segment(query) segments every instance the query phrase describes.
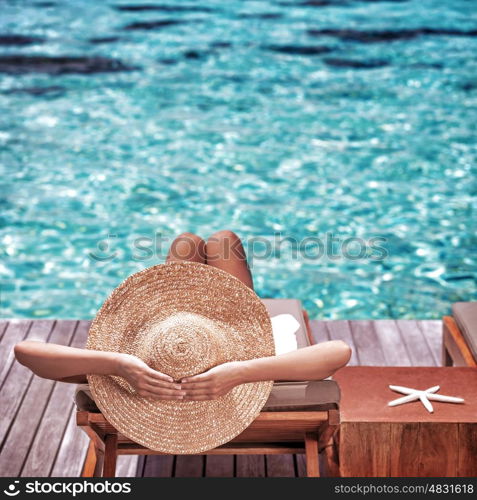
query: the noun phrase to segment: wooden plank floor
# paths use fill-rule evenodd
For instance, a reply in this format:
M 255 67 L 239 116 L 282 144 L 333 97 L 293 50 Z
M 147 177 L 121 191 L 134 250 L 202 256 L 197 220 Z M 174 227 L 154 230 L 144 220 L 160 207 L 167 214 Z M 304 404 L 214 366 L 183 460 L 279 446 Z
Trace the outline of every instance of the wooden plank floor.
M 24 339 L 41 340 L 79 347 L 84 346 L 90 322 L 69 320 L 0 320 L 0 476 L 43 476 L 72 477 L 79 476 L 86 455 L 87 437 L 75 426 L 73 397 L 75 385 L 45 380 L 33 375 L 13 358 L 13 345 Z M 440 365 L 442 330 L 441 321 L 391 320 L 311 321 L 315 341 L 320 342 L 341 338 L 353 347 L 351 365 L 426 366 Z M 303 455 L 241 455 L 237 456 L 119 456 L 117 475 L 125 477 L 137 476 L 152 477 L 195 477 L 199 476 L 222 477 L 244 477 L 301 476 L 305 474 Z

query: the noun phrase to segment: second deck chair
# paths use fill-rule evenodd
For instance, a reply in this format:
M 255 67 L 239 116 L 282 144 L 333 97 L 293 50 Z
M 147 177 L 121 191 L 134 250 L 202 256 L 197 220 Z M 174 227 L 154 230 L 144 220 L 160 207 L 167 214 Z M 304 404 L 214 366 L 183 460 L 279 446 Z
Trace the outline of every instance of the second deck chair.
M 215 454 L 266 454 L 305 453 L 306 458 L 307 476 L 316 477 L 320 475 L 318 455 L 323 449 L 326 453 L 327 475 L 337 475 L 337 467 L 332 444 L 333 436 L 339 425 L 339 407 L 340 393 L 337 383 L 332 380 L 301 382 L 275 382 L 268 400 L 260 414 L 246 430 L 229 442 L 205 453 L 210 455 Z M 75 399 L 77 407 L 77 424 L 90 436 L 90 443 L 82 474 L 83 477 L 101 476 L 106 477 L 115 477 L 117 455 L 123 454 L 161 455 L 130 440 L 115 429 L 100 412 L 93 401 L 86 384 L 77 388 Z M 298 348 L 306 347 L 314 342 L 306 312 L 302 309 L 300 301 L 293 299 L 262 299 L 271 317 L 281 314 L 292 314 L 300 325 L 295 334 Z
M 443 316 L 443 333 L 442 356 L 442 362 L 443 366 L 464 366 L 477 367 L 477 302 L 457 302 L 452 305 L 452 316 Z

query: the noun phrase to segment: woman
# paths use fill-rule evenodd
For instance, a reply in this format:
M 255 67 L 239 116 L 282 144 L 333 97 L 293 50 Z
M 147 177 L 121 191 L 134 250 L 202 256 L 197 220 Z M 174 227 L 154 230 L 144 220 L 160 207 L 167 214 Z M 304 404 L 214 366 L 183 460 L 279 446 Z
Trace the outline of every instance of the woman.
M 75 383 L 87 383 L 86 374 L 115 375 L 125 378 L 140 395 L 160 399 L 208 400 L 217 398 L 227 393 L 236 385 L 251 382 L 269 380 L 319 380 L 327 377 L 348 363 L 351 355 L 351 348 L 343 341 L 329 341 L 284 354 L 241 361 L 228 362 L 214 367 L 205 372 L 179 380 L 174 380 L 169 376 L 153 369 L 140 359 L 128 354 L 82 349 L 30 340 L 21 342 L 15 346 L 15 355 L 18 361 L 29 368 L 38 376 L 59 381 Z M 174 240 L 169 250 L 166 262 L 187 260 L 217 267 L 231 274 L 253 289 L 253 280 L 248 266 L 244 249 L 238 236 L 230 231 L 219 231 L 211 236 L 206 242 L 201 238 L 191 233 L 184 233 Z

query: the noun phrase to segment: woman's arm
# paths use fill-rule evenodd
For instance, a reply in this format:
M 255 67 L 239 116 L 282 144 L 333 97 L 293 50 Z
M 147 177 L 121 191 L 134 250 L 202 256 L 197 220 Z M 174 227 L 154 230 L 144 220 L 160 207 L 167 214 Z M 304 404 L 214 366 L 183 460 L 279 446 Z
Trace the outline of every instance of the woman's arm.
M 226 363 L 217 366 L 201 374 L 186 378 L 181 381 L 182 388 L 185 392 L 184 399 L 202 400 L 213 399 L 227 393 L 235 386 L 244 383 L 268 380 L 319 380 L 327 377 L 348 363 L 351 356 L 351 349 L 344 341 L 329 341 L 276 356 L 265 357 L 244 361 Z
M 127 354 L 76 348 L 37 341 L 23 341 L 15 346 L 14 351 L 17 360 L 41 377 L 64 382 L 86 382 L 86 374 L 117 375 L 125 378 L 140 395 L 154 397 L 161 399 L 182 399 L 180 385 L 174 383 L 172 378 L 151 368 L 139 358 Z
M 329 341 L 276 356 L 253 359 L 244 363 L 244 382 L 251 382 L 263 380 L 320 380 L 330 376 L 338 369 L 347 364 L 351 356 L 351 349 L 344 341 Z
M 61 381 L 72 378 L 86 382 L 85 374 L 89 373 L 96 374 L 116 374 L 117 370 L 117 353 L 88 350 L 55 344 L 51 344 L 39 341 L 24 341 L 14 346 L 14 352 L 17 360 L 22 364 L 26 366 L 36 374 L 41 377 Z

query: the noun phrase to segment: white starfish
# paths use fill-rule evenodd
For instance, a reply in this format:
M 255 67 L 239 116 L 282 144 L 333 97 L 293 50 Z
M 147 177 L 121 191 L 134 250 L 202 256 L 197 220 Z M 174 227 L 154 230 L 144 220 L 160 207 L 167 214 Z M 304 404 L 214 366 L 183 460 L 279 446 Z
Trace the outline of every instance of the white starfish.
M 407 395 L 389 402 L 387 406 L 395 406 L 416 400 L 420 400 L 427 410 L 432 413 L 434 411 L 430 400 L 452 403 L 464 403 L 464 399 L 456 397 L 435 394 L 440 388 L 440 386 L 431 387 L 425 390 L 419 390 L 401 386 L 389 385 L 390 389 L 403 394 Z

